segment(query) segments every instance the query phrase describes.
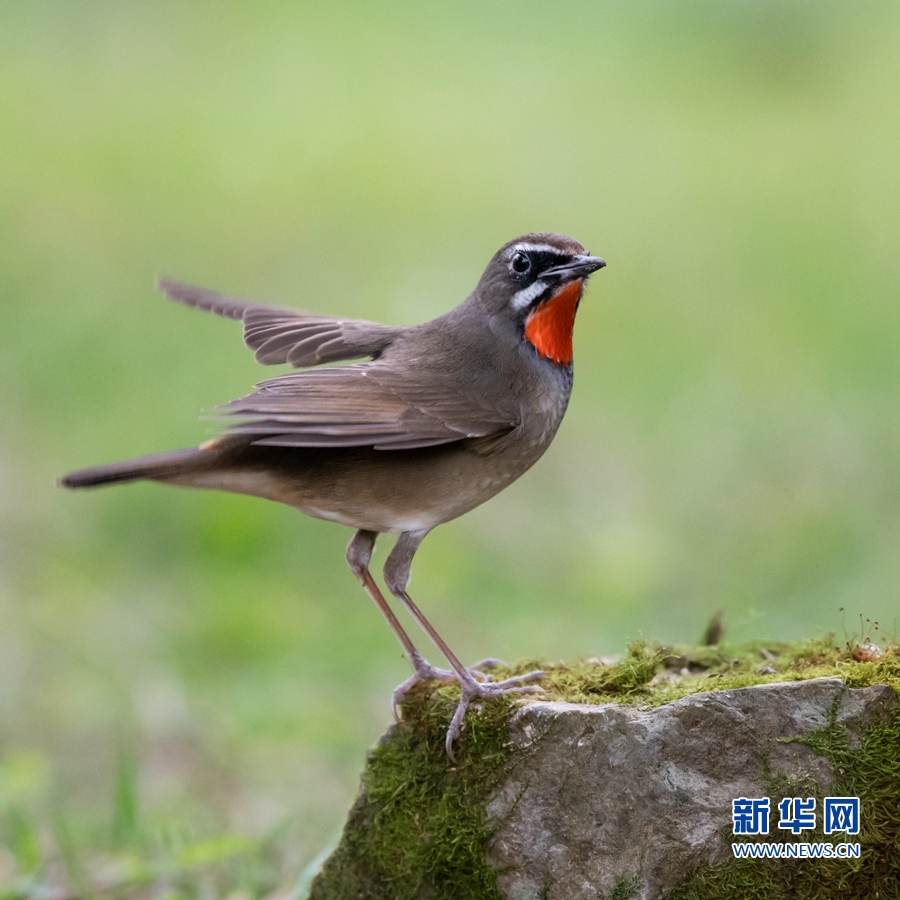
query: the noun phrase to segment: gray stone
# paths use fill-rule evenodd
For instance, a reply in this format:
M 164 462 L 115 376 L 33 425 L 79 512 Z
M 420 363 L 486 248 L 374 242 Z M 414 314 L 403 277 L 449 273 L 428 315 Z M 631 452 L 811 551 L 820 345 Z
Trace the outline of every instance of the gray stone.
M 511 900 L 594 900 L 611 895 L 620 879 L 638 884 L 634 896 L 646 900 L 661 898 L 697 866 L 722 860 L 729 849 L 722 832 L 731 832 L 733 798 L 767 796 L 765 772 L 803 782 L 813 780 L 821 792 L 828 792 L 832 775 L 827 761 L 796 740 L 828 727 L 832 716 L 854 736 L 869 723 L 886 719 L 898 702 L 893 690 L 883 685 L 850 690 L 839 677 L 762 685 L 742 689 L 696 694 L 648 711 L 617 705 L 590 706 L 558 702 L 531 702 L 519 709 L 512 722 L 512 741 L 526 751 L 488 805 L 488 813 L 499 825 L 488 860 L 498 873 L 501 892 Z

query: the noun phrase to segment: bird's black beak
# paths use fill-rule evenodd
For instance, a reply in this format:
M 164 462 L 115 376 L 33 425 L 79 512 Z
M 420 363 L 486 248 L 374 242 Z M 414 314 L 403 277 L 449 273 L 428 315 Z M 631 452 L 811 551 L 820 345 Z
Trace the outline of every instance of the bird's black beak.
M 544 280 L 549 278 L 558 281 L 571 281 L 577 278 L 584 278 L 607 265 L 603 258 L 586 255 L 577 255 L 569 263 L 546 270 L 540 274 L 539 279 Z

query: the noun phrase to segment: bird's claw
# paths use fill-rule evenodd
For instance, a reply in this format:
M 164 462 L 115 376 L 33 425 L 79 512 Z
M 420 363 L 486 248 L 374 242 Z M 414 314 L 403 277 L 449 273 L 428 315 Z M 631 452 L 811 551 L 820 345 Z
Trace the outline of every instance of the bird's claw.
M 405 681 L 395 688 L 392 694 L 391 703 L 392 712 L 395 722 L 401 722 L 401 710 L 402 704 L 407 694 L 415 685 L 424 680 L 434 680 L 443 684 L 455 682 L 457 678 L 456 674 L 450 670 L 437 668 L 430 665 L 423 657 L 417 655 L 411 660 L 414 670 L 413 674 Z
M 543 679 L 544 673 L 538 670 L 495 682 L 488 670 L 504 664 L 499 660 L 491 658 L 482 660 L 466 669 L 467 677 L 462 679 L 455 671 L 434 667 L 417 654 L 411 658 L 414 673 L 393 691 L 391 703 L 394 720 L 400 723 L 402 704 L 407 694 L 415 685 L 424 680 L 433 680 L 443 684 L 458 682 L 460 686 L 461 696 L 446 735 L 445 746 L 448 757 L 453 763 L 457 762 L 452 746 L 464 729 L 465 712 L 473 704 L 479 713 L 483 707 L 479 701 L 497 698 L 510 693 L 537 693 L 544 689 L 535 683 Z
M 454 671 L 434 667 L 421 656 L 417 654 L 411 658 L 414 671 L 409 678 L 393 690 L 391 701 L 391 708 L 395 722 L 401 722 L 401 710 L 402 704 L 407 694 L 415 685 L 424 680 L 433 680 L 443 684 L 458 682 L 459 678 Z M 492 676 L 488 670 L 504 665 L 503 661 L 496 658 L 487 658 L 479 661 L 466 669 L 476 683 L 492 683 Z M 516 678 L 506 680 L 504 684 L 515 682 Z M 518 678 L 525 678 L 528 676 L 518 676 Z
M 470 705 L 475 701 L 500 697 L 509 693 L 536 693 L 544 690 L 540 686 L 532 683 L 541 680 L 545 674 L 541 671 L 534 671 L 497 682 L 478 682 L 473 677 L 471 681 L 460 680 L 461 695 L 459 703 L 452 719 L 446 735 L 445 744 L 447 755 L 453 763 L 457 762 L 453 749 L 453 744 L 463 731 L 465 714 Z M 481 704 L 476 702 L 476 707 L 480 712 Z

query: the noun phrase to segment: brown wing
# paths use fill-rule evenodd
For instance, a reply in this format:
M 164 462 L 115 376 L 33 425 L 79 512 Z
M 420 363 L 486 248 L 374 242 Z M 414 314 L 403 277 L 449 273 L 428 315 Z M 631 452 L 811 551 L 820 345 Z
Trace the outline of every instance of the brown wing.
M 258 362 L 269 365 L 288 363 L 297 368 L 380 355 L 402 329 L 361 320 L 335 318 L 312 315 L 299 311 L 269 307 L 225 296 L 217 292 L 160 278 L 156 285 L 171 299 L 189 306 L 243 322 L 244 343 L 254 351 Z
M 225 417 L 241 420 L 229 425 L 228 432 L 258 436 L 254 443 L 267 445 L 309 447 L 373 447 L 380 450 L 421 448 L 472 438 L 505 433 L 517 425 L 515 416 L 484 407 L 470 397 L 452 391 L 439 379 L 411 379 L 376 365 L 364 364 L 286 375 L 261 383 L 259 391 L 222 407 Z

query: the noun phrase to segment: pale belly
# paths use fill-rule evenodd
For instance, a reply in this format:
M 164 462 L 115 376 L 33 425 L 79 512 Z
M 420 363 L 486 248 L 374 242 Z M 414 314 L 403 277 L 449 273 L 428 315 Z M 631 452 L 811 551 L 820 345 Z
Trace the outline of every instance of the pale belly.
M 320 449 L 242 446 L 222 454 L 219 466 L 166 480 L 169 484 L 198 488 L 215 489 L 261 497 L 289 505 L 313 517 L 375 532 L 427 531 L 467 512 L 497 494 L 530 468 L 550 443 L 552 433 L 524 436 L 512 433 L 489 452 L 477 452 L 468 441 L 420 450 L 380 451 L 367 448 L 339 449 Z
M 302 476 L 280 481 L 272 498 L 296 508 L 310 516 L 376 532 L 424 532 L 465 513 L 496 495 L 526 471 L 540 457 L 540 453 L 519 454 L 499 453 L 482 456 L 456 446 L 437 451 L 404 453 L 401 460 L 391 451 L 370 451 L 345 466 L 342 460 L 333 466 L 327 465 L 307 478 Z

